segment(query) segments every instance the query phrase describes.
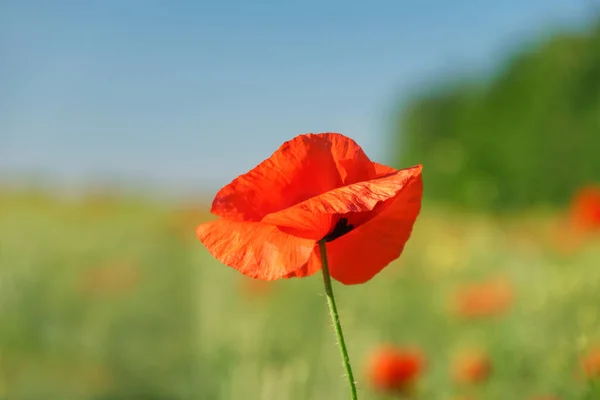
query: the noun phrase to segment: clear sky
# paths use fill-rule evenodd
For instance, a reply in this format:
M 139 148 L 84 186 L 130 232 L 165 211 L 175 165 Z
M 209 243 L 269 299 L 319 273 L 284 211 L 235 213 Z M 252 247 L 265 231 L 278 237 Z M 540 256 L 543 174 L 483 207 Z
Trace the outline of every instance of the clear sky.
M 461 71 L 485 71 L 506 57 L 512 49 L 557 27 L 576 28 L 586 23 L 597 0 L 417 0 L 359 1 L 163 0 L 0 0 L 0 173 L 4 176 L 38 175 L 65 186 L 95 179 L 118 178 L 176 190 L 215 189 L 269 156 L 285 140 L 304 132 L 340 131 L 356 139 L 372 159 L 384 161 L 393 105 L 422 83 Z

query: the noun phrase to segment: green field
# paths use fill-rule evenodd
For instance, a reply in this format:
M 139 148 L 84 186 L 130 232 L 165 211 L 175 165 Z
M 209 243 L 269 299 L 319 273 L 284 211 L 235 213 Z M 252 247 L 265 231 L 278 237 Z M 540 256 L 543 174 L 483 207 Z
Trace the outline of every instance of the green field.
M 80 201 L 56 200 L 37 194 L 5 194 L 0 197 L 0 399 L 15 400 L 53 399 L 144 400 L 214 399 L 339 400 L 350 398 L 327 311 L 320 276 L 259 284 L 214 261 L 194 236 L 194 226 L 208 217 L 199 203 L 197 211 L 170 207 L 136 199 L 100 197 Z M 426 204 L 403 256 L 368 283 L 360 286 L 335 285 L 338 305 L 362 399 L 387 399 L 372 389 L 364 373 L 370 354 L 384 343 L 420 347 L 427 358 L 427 367 L 414 395 L 417 399 L 448 400 L 462 396 L 491 400 L 531 399 L 534 395 L 554 395 L 561 399 L 600 399 L 600 390 L 578 376 L 580 358 L 600 340 L 600 242 L 592 240 L 567 253 L 564 248 L 567 234 L 556 230 L 557 216 L 539 213 L 503 219 L 449 212 Z M 496 276 L 507 276 L 514 288 L 514 300 L 504 314 L 473 320 L 460 318 L 450 311 L 454 293 L 463 284 Z M 486 349 L 493 362 L 492 376 L 480 384 L 465 386 L 454 383 L 450 369 L 452 357 L 460 349 L 474 346 Z

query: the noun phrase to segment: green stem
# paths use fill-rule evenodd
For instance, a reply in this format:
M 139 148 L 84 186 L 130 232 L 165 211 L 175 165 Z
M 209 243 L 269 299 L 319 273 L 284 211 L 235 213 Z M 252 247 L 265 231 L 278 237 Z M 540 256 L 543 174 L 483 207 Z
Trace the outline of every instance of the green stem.
M 326 244 L 324 240 L 318 242 L 321 258 L 323 279 L 327 301 L 336 336 L 349 384 L 351 393 L 351 399 L 356 400 L 358 399 L 356 387 L 353 374 L 347 349 L 345 342 L 333 292 L 327 257 Z

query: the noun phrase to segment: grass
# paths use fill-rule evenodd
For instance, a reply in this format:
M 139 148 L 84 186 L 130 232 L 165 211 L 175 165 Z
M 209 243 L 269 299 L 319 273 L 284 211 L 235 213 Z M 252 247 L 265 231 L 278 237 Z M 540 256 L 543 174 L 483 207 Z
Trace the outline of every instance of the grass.
M 216 399 L 336 400 L 350 398 L 324 298 L 321 276 L 265 283 L 251 280 L 214 261 L 194 236 L 194 226 L 209 217 L 200 208 L 176 210 L 137 199 L 99 197 L 76 202 L 35 195 L 4 194 L 0 198 L 0 399 L 18 400 L 49 399 L 147 400 Z M 532 214 L 502 221 L 485 216 L 457 215 L 426 205 L 403 256 L 366 285 L 348 286 L 333 284 L 361 399 L 387 399 L 372 389 L 365 374 L 370 353 L 385 343 L 420 347 L 427 357 L 427 368 L 414 393 L 417 399 L 448 400 L 464 395 L 479 399 L 529 399 L 535 395 L 554 395 L 561 399 L 600 399 L 600 392 L 577 375 L 580 357 L 600 339 L 600 245 L 592 241 L 567 254 L 557 250 L 552 216 Z M 465 283 L 501 275 L 514 285 L 514 301 L 504 314 L 475 320 L 458 318 L 451 310 L 453 294 Z M 450 366 L 454 353 L 470 346 L 484 348 L 493 361 L 493 373 L 488 381 L 467 387 L 453 382 Z

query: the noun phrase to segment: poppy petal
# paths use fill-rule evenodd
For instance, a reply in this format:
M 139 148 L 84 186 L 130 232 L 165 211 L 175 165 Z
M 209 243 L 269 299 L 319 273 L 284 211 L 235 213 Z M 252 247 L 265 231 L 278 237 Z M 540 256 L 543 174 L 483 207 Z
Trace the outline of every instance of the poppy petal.
M 373 162 L 373 164 L 375 171 L 376 177 L 379 177 L 393 173 L 399 171 L 391 167 L 375 162 Z
M 355 183 L 372 179 L 376 177 L 376 172 L 374 164 L 368 157 L 360 146 L 353 140 L 343 135 L 336 133 L 322 133 L 332 145 L 331 151 L 339 173 L 342 180 L 343 185 L 349 185 Z
M 198 226 L 196 232 L 199 239 L 213 256 L 222 263 L 236 269 L 249 277 L 267 280 L 273 280 L 281 278 L 304 266 L 309 259 L 315 247 L 316 241 L 297 237 L 283 232 L 274 226 L 255 222 L 247 222 L 219 219 Z
M 416 173 L 420 173 L 420 166 L 409 169 L 400 170 L 377 179 L 361 182 L 338 188 L 314 197 L 284 210 L 266 215 L 261 222 L 279 226 L 284 229 L 291 229 L 296 235 L 317 240 L 322 239 L 331 229 L 331 217 L 327 218 L 327 215 L 338 215 L 352 213 L 362 213 L 371 211 L 379 204 L 394 197 L 403 190 Z
M 378 214 L 362 225 L 333 241 L 326 244 L 330 272 L 333 278 L 344 284 L 359 284 L 368 281 L 391 262 L 400 256 L 405 244 L 409 238 L 415 221 L 420 211 L 422 191 L 421 165 L 408 170 L 412 175 L 390 203 Z
M 341 179 L 331 153 L 331 144 L 326 137 L 315 135 L 301 135 L 285 143 L 266 160 L 247 173 L 238 177 L 219 191 L 214 199 L 211 210 L 212 213 L 227 219 L 250 221 L 260 221 L 264 215 L 280 210 L 319 194 L 338 187 L 342 184 Z
M 281 210 L 320 194 L 342 186 L 374 178 L 376 174 L 374 165 L 355 141 L 338 133 L 302 134 L 285 143 L 266 160 L 247 173 L 240 176 L 220 190 L 213 201 L 211 212 L 223 218 L 248 221 L 260 221 L 264 215 Z
M 308 262 L 300 268 L 292 272 L 283 278 L 297 278 L 308 277 L 321 270 L 321 265 L 318 253 L 319 251 L 318 247 L 316 247 L 312 253 Z

